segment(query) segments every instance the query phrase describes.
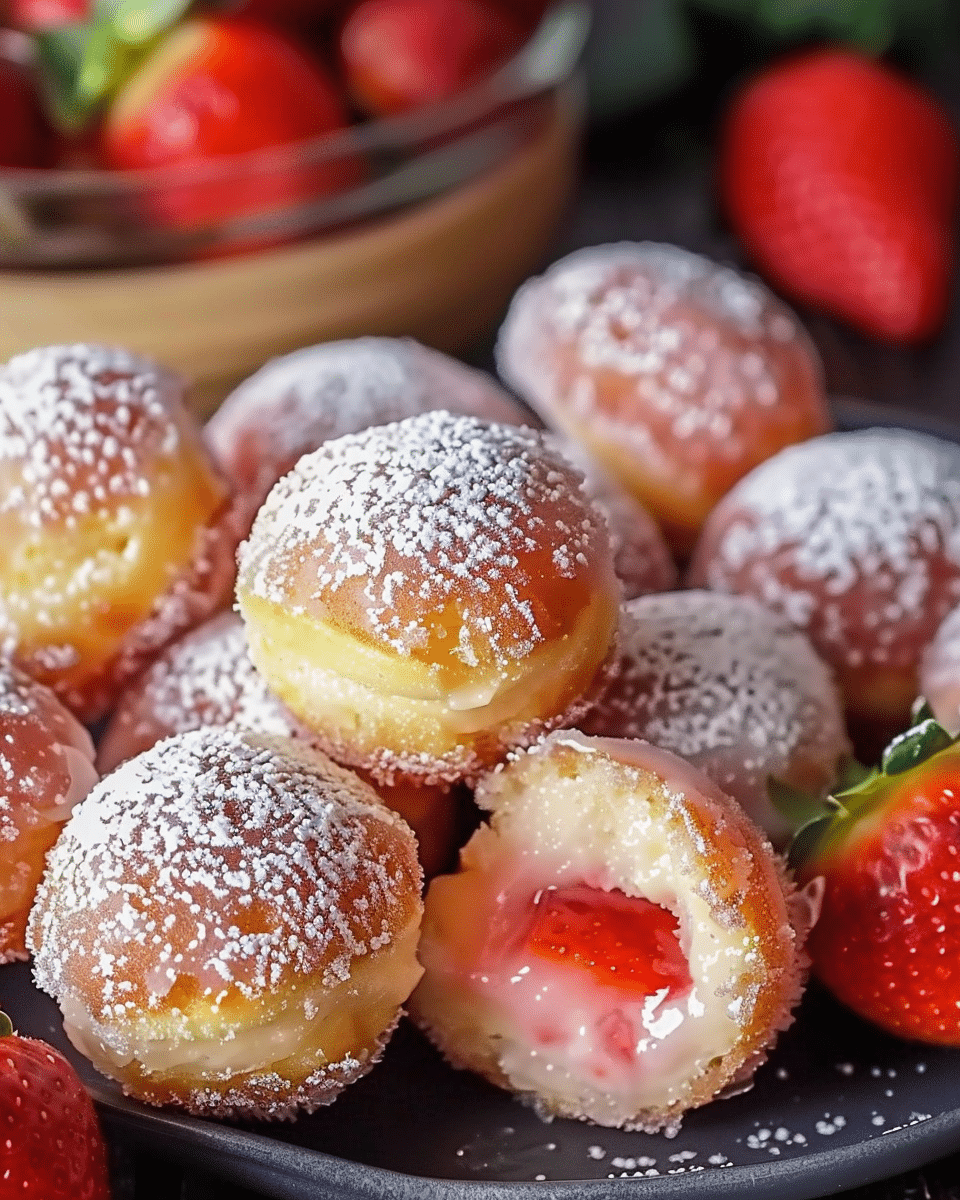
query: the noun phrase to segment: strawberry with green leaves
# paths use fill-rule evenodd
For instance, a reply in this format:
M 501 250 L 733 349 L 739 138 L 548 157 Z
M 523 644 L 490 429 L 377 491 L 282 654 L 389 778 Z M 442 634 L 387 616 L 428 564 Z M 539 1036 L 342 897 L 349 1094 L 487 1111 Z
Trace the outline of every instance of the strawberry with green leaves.
M 6 1015 L 0 1012 L 0 1119 L 4 1131 L 0 1141 L 0 1198 L 16 1197 L 20 1200 L 110 1200 L 105 1149 L 93 1105 L 74 1069 L 58 1051 L 41 1041 L 16 1036 Z
M 153 212 L 162 222 L 179 226 L 197 226 L 311 200 L 355 182 L 361 173 L 359 160 L 352 157 L 305 159 L 294 151 L 274 155 L 268 164 L 227 170 L 224 178 L 203 175 L 203 166 L 216 159 L 290 146 L 344 128 L 350 119 L 335 85 L 320 62 L 294 39 L 254 19 L 229 16 L 198 16 L 178 25 L 160 41 L 115 96 L 107 112 L 99 140 L 102 165 L 121 170 L 160 168 L 170 171 L 168 183 L 159 188 Z M 177 168 L 200 168 L 199 178 L 182 178 L 174 173 Z
M 845 1004 L 871 1022 L 901 1037 L 960 1047 L 960 743 L 938 724 L 924 704 L 916 712 L 916 724 L 887 747 L 880 766 L 829 799 L 827 810 L 799 830 L 790 853 L 801 883 L 822 876 L 824 887 L 821 915 L 807 944 L 817 977 Z

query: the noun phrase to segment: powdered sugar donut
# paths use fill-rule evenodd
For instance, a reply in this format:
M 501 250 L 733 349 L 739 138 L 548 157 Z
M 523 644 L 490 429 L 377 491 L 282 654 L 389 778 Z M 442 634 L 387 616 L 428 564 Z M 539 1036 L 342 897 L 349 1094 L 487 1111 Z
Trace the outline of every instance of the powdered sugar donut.
M 835 780 L 841 758 L 850 752 L 841 699 L 829 669 L 817 656 L 805 635 L 750 597 L 726 596 L 702 590 L 642 597 L 622 606 L 618 659 L 610 687 L 579 725 L 589 735 L 643 739 L 674 753 L 700 768 L 727 794 L 737 800 L 777 845 L 786 841 L 795 829 L 770 801 L 767 784 L 771 775 L 812 794 L 825 794 Z
M 46 855 L 77 802 L 88 793 L 99 778 L 93 764 L 93 745 L 87 732 L 46 687 L 33 681 L 10 664 L 0 663 L 0 963 L 26 957 L 24 935 L 29 909 L 44 870 Z
M 234 390 L 204 429 L 209 444 L 227 474 L 236 483 L 249 525 L 273 484 L 295 466 L 298 459 L 329 440 L 439 408 L 508 424 L 533 424 L 535 419 L 524 410 L 489 376 L 408 338 L 367 337 L 312 346 L 272 361 Z
M 137 672 L 170 639 L 209 615 L 228 598 L 235 570 L 233 554 L 239 535 L 229 516 L 229 490 L 203 447 L 199 428 L 183 404 L 180 380 L 148 361 L 118 349 L 77 345 L 48 347 L 15 357 L 0 372 L 0 538 L 5 549 L 0 572 L 0 646 L 31 675 L 50 685 L 81 719 L 93 720 L 108 710 L 116 687 Z
M 709 518 L 691 564 L 690 583 L 720 591 L 751 595 L 807 633 L 819 654 L 835 670 L 850 714 L 860 719 L 897 724 L 907 719 L 917 688 L 920 656 L 948 611 L 960 601 L 960 446 L 909 431 L 875 429 L 834 434 L 789 448 L 755 470 L 724 499 Z
M 815 914 L 816 892 L 796 896 L 766 842 L 740 808 L 693 766 L 646 743 L 594 738 L 563 730 L 484 780 L 476 797 L 493 814 L 463 850 L 459 874 L 435 878 L 428 891 L 420 953 L 426 974 L 411 999 L 411 1013 L 449 1060 L 517 1093 L 544 1114 L 585 1118 L 607 1125 L 654 1130 L 675 1128 L 683 1113 L 750 1077 L 790 1018 L 806 973 L 802 946 Z
M 136 681 L 124 690 L 97 748 L 97 765 L 104 775 L 169 736 L 204 728 L 231 725 L 263 734 L 290 737 L 298 736 L 297 723 L 287 708 L 271 693 L 249 657 L 243 623 L 237 614 L 225 611 L 171 644 Z
M 230 726 L 264 734 L 313 740 L 311 734 L 271 692 L 250 659 L 243 621 L 234 613 L 222 613 L 170 645 L 140 677 L 124 691 L 98 746 L 97 764 L 104 774 L 167 737 L 207 727 Z M 429 877 L 449 863 L 454 848 L 457 798 L 444 788 L 409 785 L 394 787 L 372 784 L 384 802 L 406 820 L 416 834 L 421 864 Z
M 226 730 L 203 730 L 167 740 L 107 776 L 75 812 L 50 856 L 50 866 L 31 915 L 28 934 L 38 985 L 58 999 L 68 1037 L 100 1069 L 147 1103 L 176 1105 L 202 1115 L 281 1118 L 328 1103 L 375 1061 L 398 1017 L 400 1006 L 421 974 L 415 955 L 421 913 L 419 868 L 412 833 L 360 780 L 301 743 Z
M 676 247 L 649 243 L 624 243 L 578 250 L 520 288 L 501 331 L 497 354 L 501 375 L 544 419 L 587 447 L 656 517 L 676 548 L 687 551 L 709 510 L 740 477 L 780 448 L 830 428 L 817 352 L 794 316 L 763 284 Z
M 273 689 L 336 759 L 369 771 L 389 784 L 398 773 L 427 784 L 472 780 L 516 745 L 528 743 L 546 729 L 574 720 L 610 655 L 620 605 L 607 526 L 582 489 L 583 476 L 538 432 L 438 412 L 328 442 L 276 485 L 257 517 L 249 541 L 241 548 L 237 598 L 248 632 L 251 656 Z
M 952 733 L 960 732 L 960 608 L 955 608 L 945 618 L 922 655 L 919 682 L 920 692 L 928 701 L 938 721 Z
M 581 447 L 565 440 L 561 448 L 584 473 L 586 490 L 606 517 L 611 536 L 615 571 L 622 585 L 624 600 L 651 593 L 671 591 L 678 585 L 677 567 L 659 527 L 644 507 Z

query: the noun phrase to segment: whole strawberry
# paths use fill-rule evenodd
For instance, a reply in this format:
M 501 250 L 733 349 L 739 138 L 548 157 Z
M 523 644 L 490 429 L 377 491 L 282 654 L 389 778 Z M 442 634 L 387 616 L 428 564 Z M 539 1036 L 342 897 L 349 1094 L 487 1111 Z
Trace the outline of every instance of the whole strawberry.
M 731 104 L 724 121 L 719 160 L 719 189 L 732 226 L 763 271 L 788 295 L 845 319 L 869 335 L 894 342 L 911 342 L 928 337 L 941 326 L 947 306 L 953 256 L 952 222 L 960 165 L 957 137 L 945 113 L 926 92 L 886 67 L 846 49 L 820 49 L 775 64 L 748 83 Z
M 4 1132 L 0 1140 L 0 1199 L 30 1200 L 110 1200 L 105 1150 L 92 1102 L 72 1067 L 60 1053 L 42 1041 L 15 1036 L 8 1018 L 0 1012 L 0 1120 Z
M 881 767 L 831 799 L 828 812 L 799 830 L 790 853 L 802 882 L 820 876 L 824 879 L 823 910 L 807 944 L 817 976 L 842 1002 L 868 1020 L 897 1035 L 932 1043 L 960 1046 L 960 745 L 922 708 L 917 725 L 893 741 L 884 753 Z
M 36 31 L 72 23 L 84 21 L 90 16 L 93 0 L 9 0 L 6 16 L 12 26 L 29 31 Z
M 500 7 L 489 0 L 361 0 L 348 13 L 341 29 L 339 43 L 343 73 L 355 102 L 369 114 L 382 115 L 401 112 L 443 100 L 481 80 L 519 48 L 524 31 L 505 6 Z
M 255 163 L 227 169 L 225 177 L 204 175 L 204 165 L 216 159 L 285 147 L 346 127 L 349 117 L 334 84 L 321 64 L 295 39 L 250 18 L 208 15 L 183 22 L 165 37 L 116 96 L 103 125 L 100 141 L 102 163 L 114 169 L 167 168 L 169 185 L 159 188 L 153 204 L 154 215 L 167 225 L 204 226 L 237 216 L 287 207 L 316 198 L 354 182 L 361 172 L 356 158 L 302 158 L 295 150 L 272 157 L 268 165 Z M 178 173 L 177 168 L 199 169 L 197 177 Z

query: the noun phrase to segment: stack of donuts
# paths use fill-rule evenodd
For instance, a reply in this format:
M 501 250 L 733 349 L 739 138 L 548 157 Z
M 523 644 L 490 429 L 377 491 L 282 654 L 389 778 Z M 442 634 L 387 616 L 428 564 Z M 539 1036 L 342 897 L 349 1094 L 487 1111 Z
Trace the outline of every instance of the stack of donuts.
M 233 393 L 203 431 L 191 418 L 180 381 L 137 355 L 94 346 L 56 346 L 17 357 L 0 371 L 0 769 L 0 956 L 32 956 L 36 982 L 59 1001 L 69 1039 L 134 1097 L 203 1115 L 284 1118 L 328 1102 L 376 1062 L 404 1008 L 453 1065 L 478 1072 L 542 1112 L 651 1131 L 675 1128 L 685 1112 L 748 1080 L 789 1023 L 806 981 L 805 939 L 817 915 L 817 886 L 797 889 L 780 854 L 794 829 L 770 798 L 769 779 L 824 796 L 863 729 L 903 723 L 921 679 L 944 722 L 960 727 L 960 447 L 902 431 L 832 432 L 817 354 L 795 317 L 760 284 L 675 247 L 626 244 L 576 253 L 519 291 L 498 339 L 498 369 L 518 400 L 491 378 L 409 341 L 374 337 L 314 347 L 270 363 Z

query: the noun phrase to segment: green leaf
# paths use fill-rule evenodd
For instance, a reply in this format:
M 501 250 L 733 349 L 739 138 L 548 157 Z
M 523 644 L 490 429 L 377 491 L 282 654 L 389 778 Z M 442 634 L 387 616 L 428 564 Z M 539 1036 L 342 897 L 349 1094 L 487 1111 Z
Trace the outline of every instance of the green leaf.
M 767 793 L 772 805 L 794 829 L 798 829 L 816 817 L 824 814 L 824 802 L 820 797 L 806 792 L 781 779 L 769 775 L 767 779 Z
M 127 46 L 138 47 L 144 46 L 179 21 L 191 6 L 191 0 L 98 0 L 97 11 L 109 25 L 116 39 Z
M 696 59 L 694 41 L 687 17 L 680 0 L 646 0 L 641 4 L 629 3 L 597 6 L 595 24 L 585 55 L 592 114 L 606 116 L 654 98 L 682 85 L 693 75 Z
M 929 719 L 936 719 L 932 708 L 927 700 L 925 696 L 918 696 L 911 707 L 911 725 L 917 725 Z
M 855 793 L 876 778 L 879 773 L 878 769 L 868 767 L 861 763 L 852 755 L 844 757 L 841 761 L 832 795 L 839 797 Z
M 0 1038 L 12 1036 L 14 1031 L 12 1023 L 8 1015 L 4 1012 L 0 1011 Z
M 954 744 L 954 738 L 932 716 L 893 739 L 883 753 L 881 768 L 884 774 L 890 776 L 904 773 L 938 753 Z
M 795 870 L 815 856 L 816 851 L 824 836 L 834 823 L 835 815 L 827 812 L 809 821 L 798 829 L 790 845 L 788 852 L 788 865 Z
M 89 33 L 85 25 L 61 25 L 39 33 L 35 40 L 43 99 L 54 123 L 62 132 L 71 133 L 79 131 L 84 123 L 84 115 L 80 101 L 78 83 Z
M 91 114 L 110 93 L 114 82 L 123 72 L 129 58 L 129 52 L 113 35 L 110 29 L 103 25 L 95 25 L 89 30 L 75 85 L 79 109 L 85 116 Z

